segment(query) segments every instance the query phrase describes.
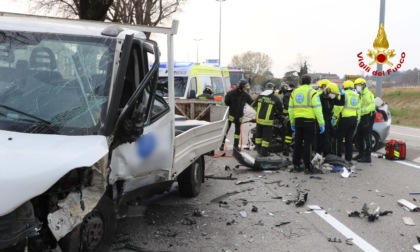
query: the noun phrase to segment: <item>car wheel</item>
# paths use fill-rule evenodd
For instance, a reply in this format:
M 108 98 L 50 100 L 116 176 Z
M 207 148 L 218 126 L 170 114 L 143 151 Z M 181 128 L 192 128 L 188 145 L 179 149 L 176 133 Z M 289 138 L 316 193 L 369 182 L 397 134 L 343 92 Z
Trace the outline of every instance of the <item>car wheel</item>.
M 115 204 L 110 198 L 104 195 L 98 203 L 94 210 L 85 216 L 82 223 L 60 240 L 59 243 L 60 247 L 63 252 L 72 252 L 77 251 L 82 252 L 109 251 L 112 244 L 113 237 L 116 230 L 116 221 Z
M 372 145 L 371 147 L 372 151 L 377 151 L 379 149 L 380 145 L 380 139 L 378 133 L 377 133 L 374 131 L 372 131 L 371 134 L 371 139 Z
M 194 197 L 198 195 L 201 189 L 201 185 L 204 177 L 204 162 L 203 157 L 199 157 L 201 158 L 196 159 L 188 168 L 179 175 L 178 180 L 179 191 L 182 196 L 187 197 Z

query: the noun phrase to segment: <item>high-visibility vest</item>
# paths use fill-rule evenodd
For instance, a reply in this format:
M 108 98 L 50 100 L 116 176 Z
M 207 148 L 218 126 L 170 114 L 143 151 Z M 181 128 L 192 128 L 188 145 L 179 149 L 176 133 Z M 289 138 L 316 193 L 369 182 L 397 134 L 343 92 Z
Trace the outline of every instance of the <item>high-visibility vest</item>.
M 360 109 L 359 98 L 357 94 L 356 94 L 351 90 L 346 90 L 344 94 L 344 99 L 345 97 L 343 108 L 341 112 L 341 117 L 347 117 L 358 116 L 358 113 Z
M 322 108 L 319 96 L 316 91 L 312 89 L 310 85 L 302 85 L 293 91 L 289 103 L 289 116 L 292 126 L 296 118 L 317 119 L 319 125 L 324 125 L 324 119 L 322 113 Z
M 366 87 L 365 87 L 360 94 L 361 106 L 361 114 L 362 116 L 368 114 L 369 114 L 374 111 L 376 106 L 374 96 L 372 92 Z

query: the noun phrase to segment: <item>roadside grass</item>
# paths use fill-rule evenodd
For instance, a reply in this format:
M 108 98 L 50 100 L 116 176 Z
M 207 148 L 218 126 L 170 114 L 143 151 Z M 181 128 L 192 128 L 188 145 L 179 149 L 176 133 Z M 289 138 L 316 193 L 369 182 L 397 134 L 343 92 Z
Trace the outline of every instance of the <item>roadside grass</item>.
M 388 103 L 388 107 L 391 113 L 392 117 L 392 124 L 420 128 L 420 87 L 402 87 L 400 88 L 386 88 L 382 90 L 382 99 Z

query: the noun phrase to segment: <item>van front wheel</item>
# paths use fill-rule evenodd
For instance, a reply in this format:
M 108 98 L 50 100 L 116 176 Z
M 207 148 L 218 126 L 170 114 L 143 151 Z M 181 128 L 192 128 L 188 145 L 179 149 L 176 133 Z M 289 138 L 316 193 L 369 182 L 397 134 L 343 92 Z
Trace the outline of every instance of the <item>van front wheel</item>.
M 84 252 L 105 251 L 109 251 L 112 244 L 113 237 L 116 230 L 116 221 L 115 204 L 110 198 L 104 195 L 98 203 L 94 210 L 85 216 L 82 223 L 60 240 L 59 243 L 60 247 L 63 252 L 71 252 L 75 251 Z
M 187 197 L 193 197 L 197 196 L 200 192 L 202 183 L 204 178 L 204 160 L 202 156 L 201 157 L 197 159 L 184 171 L 179 175 L 178 180 L 179 191 L 182 196 Z

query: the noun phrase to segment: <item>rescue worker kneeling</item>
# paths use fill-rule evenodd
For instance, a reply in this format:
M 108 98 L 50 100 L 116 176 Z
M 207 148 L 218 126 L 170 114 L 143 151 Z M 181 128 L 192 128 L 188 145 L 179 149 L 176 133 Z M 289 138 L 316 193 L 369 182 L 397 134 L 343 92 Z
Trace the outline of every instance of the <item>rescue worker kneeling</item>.
M 257 117 L 256 136 L 255 140 L 256 144 L 255 150 L 263 157 L 269 156 L 269 144 L 272 137 L 273 136 L 272 131 L 273 124 L 276 117 L 281 120 L 282 106 L 280 100 L 274 93 L 275 85 L 271 83 L 267 83 L 265 87 L 265 91 L 262 92 L 253 103 L 252 107 L 256 108 L 257 112 Z
M 343 83 L 344 93 L 338 101 L 334 107 L 334 114 L 331 123 L 333 127 L 336 125 L 335 135 L 336 139 L 336 145 L 334 149 L 335 154 L 340 158 L 342 154 L 343 138 L 345 142 L 345 160 L 351 164 L 353 148 L 353 136 L 357 126 L 357 124 L 360 119 L 360 115 L 359 111 L 360 109 L 359 96 L 354 91 L 354 85 L 352 81 L 348 80 Z

